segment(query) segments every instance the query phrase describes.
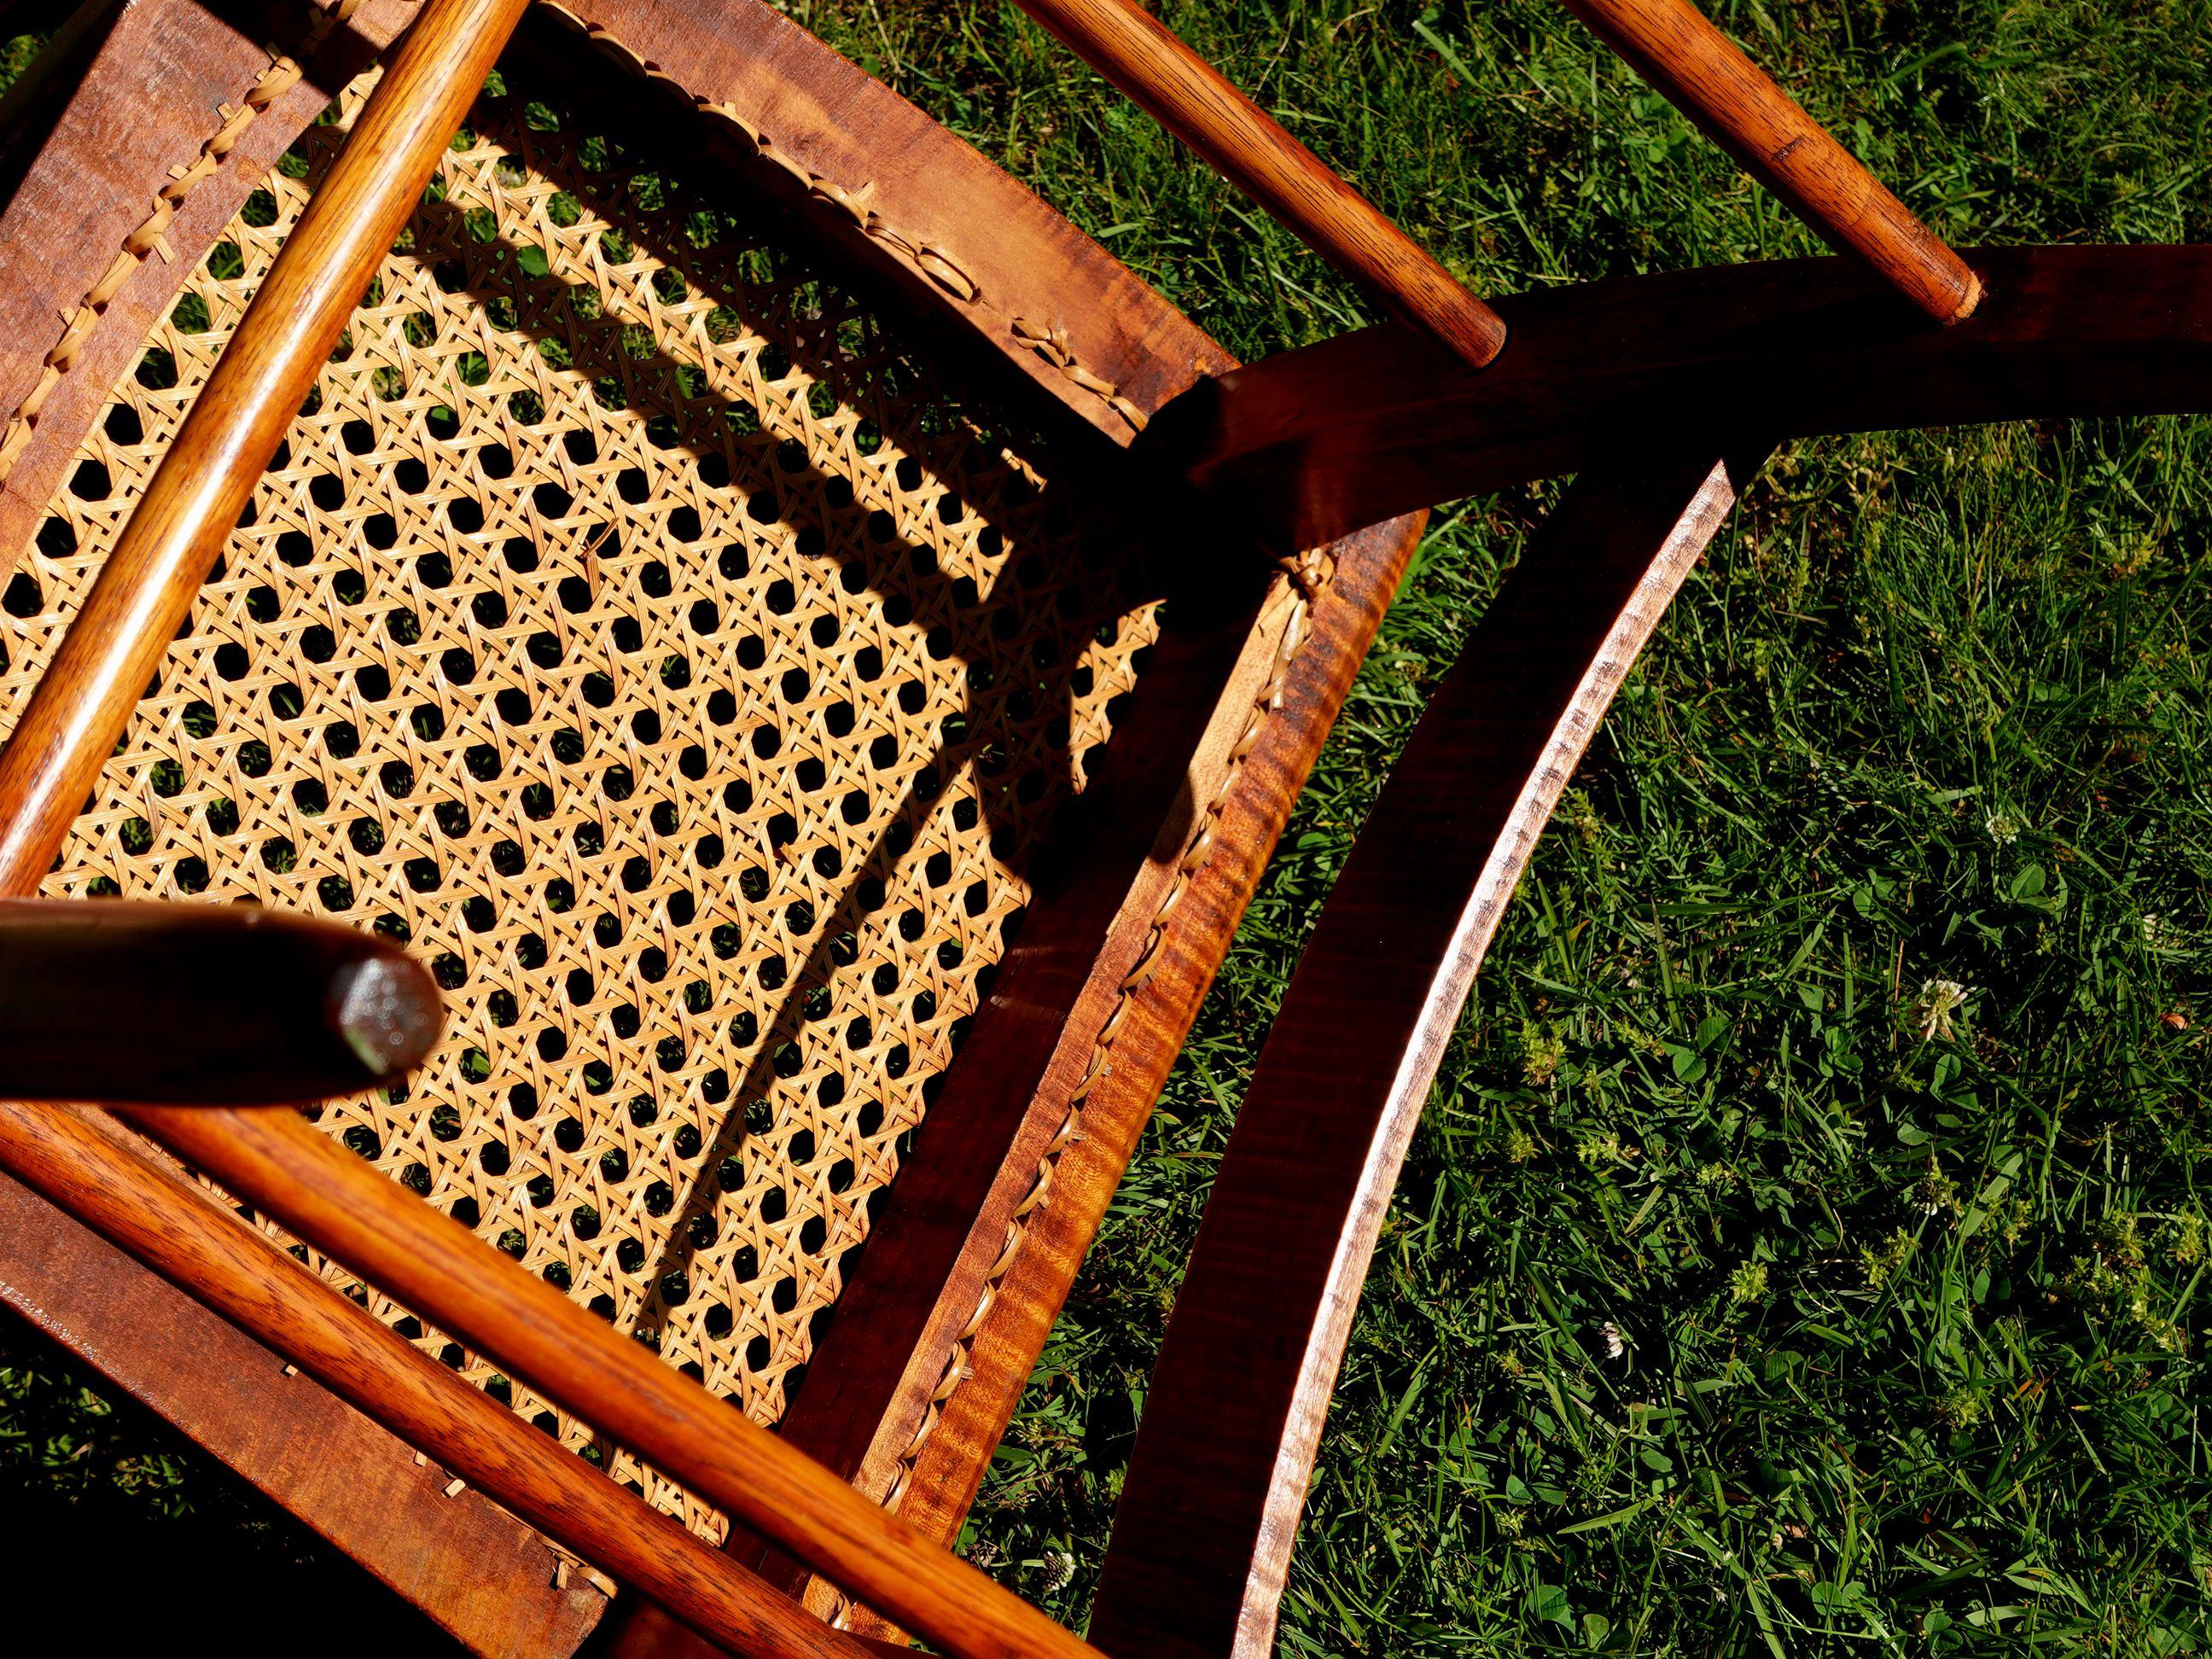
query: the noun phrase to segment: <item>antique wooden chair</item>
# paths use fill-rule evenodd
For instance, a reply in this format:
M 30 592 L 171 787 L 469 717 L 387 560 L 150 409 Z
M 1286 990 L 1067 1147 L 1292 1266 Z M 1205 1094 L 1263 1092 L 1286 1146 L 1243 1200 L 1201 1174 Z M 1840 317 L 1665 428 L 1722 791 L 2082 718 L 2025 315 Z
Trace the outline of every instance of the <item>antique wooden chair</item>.
M 1025 7 L 1370 291 L 1399 321 L 1244 368 L 1018 184 L 757 0 L 97 0 L 74 13 L 0 112 L 8 198 L 0 216 L 0 1090 L 40 1103 L 0 1105 L 0 1287 L 10 1303 L 483 1652 L 853 1654 L 913 1632 L 955 1655 L 1264 1653 L 1337 1363 L 1388 1195 L 1449 1030 L 1528 850 L 1633 655 L 1769 446 L 1826 431 L 2212 404 L 2212 253 L 2193 248 L 1947 250 L 1682 0 L 1573 0 L 1578 12 L 1845 256 L 1475 301 L 1158 26 L 1124 0 L 1023 0 Z M 1086 1644 L 947 1553 L 1209 978 L 1435 501 L 1566 471 L 1579 476 L 1437 693 L 1329 901 L 1243 1103 L 1149 1395 Z

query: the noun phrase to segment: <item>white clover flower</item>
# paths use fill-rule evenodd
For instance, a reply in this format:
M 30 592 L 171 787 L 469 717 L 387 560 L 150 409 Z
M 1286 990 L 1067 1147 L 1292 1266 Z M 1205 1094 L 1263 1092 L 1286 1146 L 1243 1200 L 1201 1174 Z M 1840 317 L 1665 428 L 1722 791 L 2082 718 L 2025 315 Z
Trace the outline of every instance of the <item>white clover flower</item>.
M 1948 979 L 1931 979 L 1924 981 L 1913 1006 L 1918 1019 L 1922 1041 L 1951 1037 L 1954 1033 L 1953 1016 L 1960 1011 L 1972 994 L 1971 988 Z
M 1058 1550 L 1046 1552 L 1046 1587 L 1048 1591 L 1056 1591 L 1064 1588 L 1073 1580 L 1077 1564 L 1072 1554 Z
M 1626 1342 L 1617 1324 L 1610 1320 L 1599 1325 L 1597 1334 L 1603 1343 L 1608 1358 L 1618 1360 L 1626 1353 Z

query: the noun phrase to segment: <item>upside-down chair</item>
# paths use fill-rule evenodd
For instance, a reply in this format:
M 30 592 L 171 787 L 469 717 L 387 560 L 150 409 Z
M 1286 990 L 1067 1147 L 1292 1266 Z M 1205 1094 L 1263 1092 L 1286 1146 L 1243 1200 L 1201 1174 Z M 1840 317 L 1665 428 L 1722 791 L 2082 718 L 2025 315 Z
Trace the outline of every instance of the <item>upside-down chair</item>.
M 1039 20 L 1364 288 L 1392 321 L 1246 367 L 997 167 L 759 0 L 94 0 L 67 15 L 0 116 L 0 1296 L 484 1655 L 854 1655 L 918 1638 L 956 1656 L 1264 1654 L 1362 1274 L 1440 1052 L 1528 853 L 1627 667 L 1750 472 L 1778 441 L 1860 428 L 2212 407 L 2212 252 L 2191 247 L 1948 250 L 1683 0 L 1571 0 L 1587 21 L 1833 244 L 1838 256 L 1476 300 L 1129 0 L 1022 0 Z M 1565 472 L 1577 477 L 1434 697 L 1328 902 L 1243 1103 L 1152 1382 L 1085 1641 L 1056 1626 L 948 1550 L 1183 1036 L 1434 503 Z

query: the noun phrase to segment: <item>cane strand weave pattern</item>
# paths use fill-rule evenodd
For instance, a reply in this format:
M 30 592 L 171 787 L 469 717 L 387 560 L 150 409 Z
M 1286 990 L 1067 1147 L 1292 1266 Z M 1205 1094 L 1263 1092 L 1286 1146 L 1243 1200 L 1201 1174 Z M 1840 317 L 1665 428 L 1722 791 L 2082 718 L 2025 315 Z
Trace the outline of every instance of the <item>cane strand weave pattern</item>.
M 854 1246 L 1023 904 L 1022 861 L 1129 684 L 1152 625 L 1063 526 L 1020 445 L 937 396 L 851 301 L 749 235 L 742 206 L 704 198 L 513 91 L 483 100 L 280 453 L 44 890 L 261 902 L 378 927 L 408 941 L 447 987 L 448 1033 L 410 1089 L 324 1108 L 326 1128 L 765 1422 L 775 1419 Z M 112 402 L 4 596 L 0 725 L 14 716 L 336 143 L 360 87 L 230 227 Z M 613 1447 L 615 1473 L 712 1536 L 721 1518 Z M 487 1364 L 380 1302 L 378 1310 L 478 1382 L 507 1390 Z M 588 1432 L 514 1383 L 513 1404 L 581 1449 Z

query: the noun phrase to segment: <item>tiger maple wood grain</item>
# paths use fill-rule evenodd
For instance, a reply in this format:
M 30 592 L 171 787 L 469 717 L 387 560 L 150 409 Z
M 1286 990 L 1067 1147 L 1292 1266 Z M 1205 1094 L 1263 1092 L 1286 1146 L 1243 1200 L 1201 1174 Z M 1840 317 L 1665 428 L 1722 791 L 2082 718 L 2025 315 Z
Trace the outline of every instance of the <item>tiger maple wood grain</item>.
M 528 0 L 431 0 L 393 58 L 380 97 L 371 101 L 339 163 L 272 267 L 255 304 L 172 447 L 0 757 L 0 895 L 33 893 L 250 495 L 257 478 L 341 332 L 368 280 L 408 216 L 446 143 L 526 8 Z
M 772 1659 L 860 1659 L 855 1641 L 821 1625 L 673 1520 L 659 1514 L 401 1340 L 349 1299 L 327 1292 L 274 1244 L 125 1146 L 115 1128 L 70 1109 L 0 1102 L 0 1162 L 55 1204 L 93 1225 L 324 1382 L 366 1415 L 392 1429 L 543 1531 L 652 1595 L 730 1650 Z M 424 1558 L 400 1588 L 482 1641 L 477 1620 L 523 1612 L 521 1598 L 495 1579 L 481 1605 L 447 1608 L 448 1565 Z M 362 1498 L 397 1474 L 391 1462 L 376 1468 L 341 1418 L 321 1424 L 330 1439 L 318 1446 Z M 471 1504 L 422 1540 L 426 1558 L 437 1546 L 519 1548 L 524 1540 L 500 1539 L 490 1518 Z M 564 1619 L 511 1632 L 512 1651 L 529 1652 L 531 1638 L 579 1635 L 573 1607 L 554 1601 Z M 231 1364 L 250 1363 L 253 1345 L 219 1324 L 204 1337 Z M 393 1495 L 404 1510 L 425 1508 L 414 1481 Z M 345 1522 L 338 1542 L 352 1543 L 374 1527 L 360 1518 Z
M 1424 714 L 1354 845 L 1279 1009 L 1221 1162 L 1148 1391 L 1091 1626 L 1107 1651 L 1167 1659 L 1261 1659 L 1273 1650 L 1277 1610 L 1325 1416 L 1370 1257 L 1432 1079 L 1478 966 L 1544 824 L 1634 658 L 1727 512 L 1751 466 L 1703 449 L 1585 472 L 1531 544 Z
M 1099 1659 L 1094 1650 L 963 1562 L 921 1536 L 825 1469 L 533 1276 L 289 1112 L 137 1107 L 123 1112 L 129 1121 L 317 1246 L 440 1320 L 617 1438 L 632 1445 L 858 1595 L 960 1659 Z

